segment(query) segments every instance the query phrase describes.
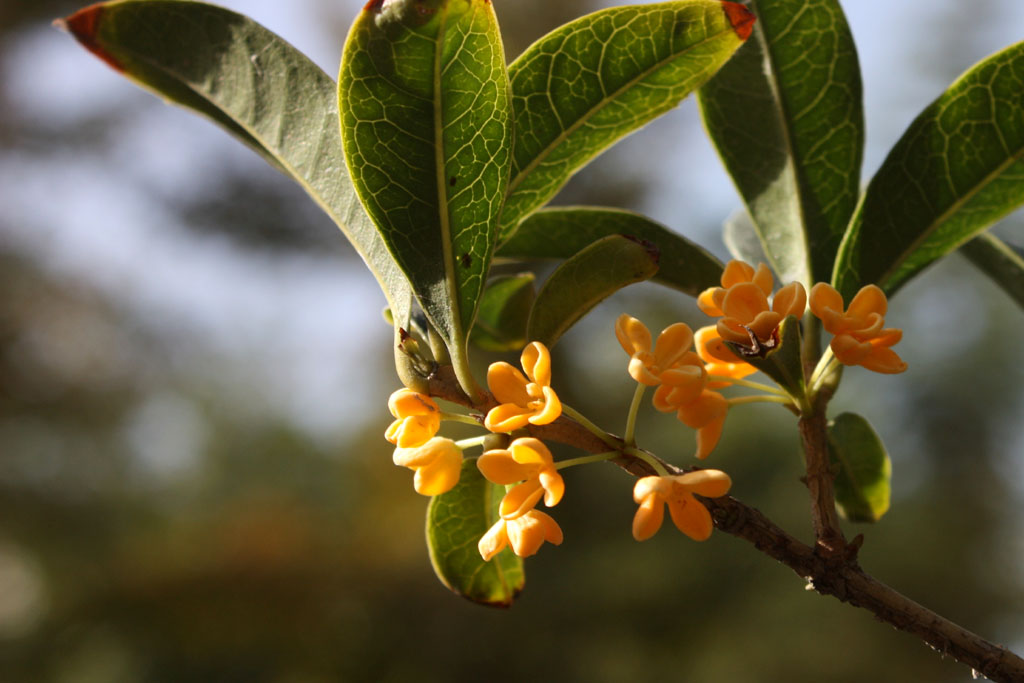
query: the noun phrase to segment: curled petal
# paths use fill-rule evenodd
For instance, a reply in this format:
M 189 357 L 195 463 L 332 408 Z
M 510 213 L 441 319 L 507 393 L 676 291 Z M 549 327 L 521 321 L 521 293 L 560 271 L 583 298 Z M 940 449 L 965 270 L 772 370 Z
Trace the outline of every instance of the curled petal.
M 860 365 L 862 361 L 871 351 L 871 343 L 859 341 L 849 334 L 841 334 L 834 337 L 831 342 L 830 346 L 836 358 L 845 365 Z
M 684 323 L 675 323 L 664 329 L 659 335 L 654 348 L 653 357 L 654 364 L 660 369 L 666 369 L 670 368 L 689 351 L 693 343 L 693 333 L 690 327 Z
M 521 355 L 521 364 L 527 376 L 531 381 L 544 386 L 549 386 L 551 378 L 551 366 L 550 353 L 544 344 L 534 341 L 525 347 Z
M 750 323 L 759 313 L 769 310 L 768 300 L 765 294 L 757 285 L 748 282 L 738 284 L 730 288 L 725 296 L 722 307 L 725 316 L 737 319 L 743 324 Z
M 388 404 L 391 414 L 397 418 L 402 418 L 417 415 L 425 415 L 433 413 L 439 413 L 440 409 L 431 397 L 409 389 L 404 388 L 393 392 L 389 398 Z
M 440 412 L 421 415 L 413 415 L 395 420 L 386 430 L 385 437 L 391 443 L 401 448 L 413 448 L 423 445 L 433 437 L 439 429 L 441 421 Z
M 500 485 L 510 485 L 524 480 L 532 476 L 536 472 L 536 467 L 531 465 L 524 465 L 515 461 L 509 451 L 496 449 L 483 453 L 477 460 L 477 467 L 487 480 Z
M 721 415 L 703 426 L 697 429 L 696 436 L 696 448 L 695 457 L 702 460 L 707 458 L 717 445 L 722 433 L 726 414 L 722 413 Z
M 549 468 L 541 471 L 539 474 L 539 480 L 545 492 L 544 497 L 544 502 L 547 507 L 553 507 L 558 504 L 564 495 L 565 487 L 564 480 L 560 474 L 553 468 Z
M 542 409 L 538 411 L 533 411 L 533 414 L 528 417 L 528 422 L 537 425 L 543 425 L 548 424 L 556 420 L 561 415 L 562 409 L 560 401 L 555 392 L 550 386 L 543 386 L 543 390 L 544 404 Z
M 720 280 L 722 287 L 728 289 L 740 283 L 748 283 L 753 280 L 755 273 L 754 268 L 748 264 L 739 260 L 734 259 L 729 261 L 725 267 Z
M 704 541 L 710 537 L 713 527 L 710 512 L 690 494 L 668 500 L 669 513 L 676 527 L 690 538 L 697 541 Z
M 756 316 L 748 325 L 750 329 L 760 341 L 765 342 L 771 339 L 782 320 L 782 314 L 772 311 L 764 311 Z
M 902 340 L 902 330 L 895 328 L 888 328 L 879 331 L 879 333 L 870 340 L 873 346 L 891 347 Z
M 725 290 L 720 287 L 712 287 L 701 292 L 697 299 L 697 304 L 701 311 L 707 315 L 713 317 L 718 317 L 723 315 L 718 302 L 724 297 Z
M 621 314 L 615 322 L 616 337 L 627 354 L 647 353 L 651 350 L 652 340 L 650 331 L 641 321 L 626 314 Z
M 461 453 L 457 449 L 453 451 L 445 451 L 429 465 L 416 470 L 414 478 L 414 489 L 420 494 L 430 496 L 437 496 L 449 491 L 456 485 L 460 478 L 462 461 Z
M 417 468 L 424 467 L 433 462 L 446 451 L 452 450 L 458 453 L 461 459 L 461 452 L 452 440 L 442 437 L 434 437 L 418 447 L 407 448 L 403 447 L 396 448 L 393 454 L 393 461 L 395 465 L 411 468 Z
M 533 465 L 535 471 L 538 467 L 549 466 L 553 463 L 553 458 L 550 451 L 544 443 L 538 439 L 531 437 L 522 437 L 514 440 L 509 447 L 509 451 L 512 458 L 518 463 L 525 465 Z
M 844 311 L 844 306 L 842 297 L 837 290 L 827 283 L 819 282 L 812 287 L 809 297 L 809 305 L 813 314 L 821 320 L 827 332 L 836 334 L 842 322 Z
M 520 517 L 532 509 L 537 504 L 544 492 L 538 478 L 534 477 L 514 487 L 505 494 L 499 505 L 499 513 L 503 519 L 509 520 Z
M 759 263 L 757 268 L 751 280 L 766 296 L 770 296 L 774 286 L 774 278 L 768 266 L 764 263 Z
M 653 400 L 654 407 L 661 412 L 670 412 L 677 409 L 682 405 L 692 402 L 700 396 L 707 383 L 707 374 L 703 367 L 685 366 L 662 373 L 663 382 L 656 391 Z
M 635 483 L 633 492 L 634 502 L 638 504 L 650 496 L 655 494 L 665 497 L 671 493 L 673 484 L 671 477 L 647 476 L 638 479 Z
M 631 377 L 636 381 L 647 386 L 656 386 L 660 383 L 659 375 L 654 374 L 650 369 L 649 354 L 636 354 L 630 360 L 628 367 L 628 371 Z
M 677 477 L 677 481 L 689 491 L 710 498 L 716 498 L 726 495 L 731 487 L 731 478 L 724 472 L 712 469 L 706 469 L 686 473 Z
M 652 537 L 661 527 L 664 516 L 664 501 L 660 496 L 650 495 L 638 501 L 639 506 L 634 516 L 632 526 L 632 534 L 637 541 L 643 541 Z
M 807 296 L 804 287 L 798 282 L 793 282 L 783 287 L 776 292 L 772 302 L 772 310 L 777 313 L 783 318 L 793 315 L 800 319 L 803 315 L 806 308 Z
M 751 341 L 750 334 L 742 322 L 732 317 L 726 317 L 719 320 L 715 329 L 721 339 L 746 346 L 751 346 Z
M 717 392 L 706 390 L 694 401 L 678 408 L 677 415 L 678 419 L 691 428 L 698 429 L 707 425 L 725 415 L 728 410 L 728 402 L 722 395 Z
M 871 314 L 876 314 L 884 318 L 887 311 L 887 298 L 883 291 L 875 285 L 871 284 L 863 287 L 852 299 L 846 311 L 848 317 L 856 319 L 864 319 Z
M 705 364 L 705 369 L 708 375 L 722 376 L 741 379 L 757 372 L 756 368 L 744 362 L 729 349 L 718 334 L 714 325 L 699 329 L 695 334 L 695 341 L 700 358 Z M 721 380 L 710 380 L 706 386 L 711 389 L 729 386 L 730 382 Z
M 511 403 L 505 403 L 489 410 L 485 418 L 484 425 L 489 431 L 499 433 L 508 433 L 524 427 L 529 423 L 529 419 L 534 411 Z
M 478 549 L 484 561 L 489 561 L 503 549 L 508 545 L 508 538 L 505 520 L 499 519 L 481 538 L 478 544 Z
M 885 374 L 896 374 L 904 372 L 908 366 L 892 349 L 885 347 L 872 345 L 872 350 L 859 364 L 869 370 Z
M 556 521 L 545 513 L 535 510 L 531 510 L 521 517 L 505 522 L 509 542 L 515 554 L 521 557 L 529 557 L 536 553 L 543 542 L 547 541 L 555 545 L 560 545 L 563 540 L 563 533 Z
M 487 383 L 491 392 L 499 402 L 526 406 L 531 399 L 527 389 L 528 382 L 521 372 L 506 362 L 497 362 L 490 364 L 487 375 Z

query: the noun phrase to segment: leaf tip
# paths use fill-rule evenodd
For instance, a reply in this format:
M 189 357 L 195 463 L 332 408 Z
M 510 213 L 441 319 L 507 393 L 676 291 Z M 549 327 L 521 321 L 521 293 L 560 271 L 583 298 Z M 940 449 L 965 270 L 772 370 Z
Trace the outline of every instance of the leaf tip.
M 628 234 L 621 234 L 622 237 L 639 245 L 645 250 L 653 265 L 658 266 L 660 262 L 661 251 L 657 245 L 650 241 Z
M 364 11 L 369 12 L 381 12 L 384 0 L 369 0 L 364 7 Z
M 102 16 L 105 10 L 104 3 L 97 3 L 79 10 L 65 19 L 59 19 L 53 22 L 54 26 L 69 32 L 88 50 L 119 72 L 125 72 L 124 68 L 116 58 L 100 46 L 97 37 Z
M 754 14 L 745 6 L 736 2 L 723 1 L 722 4 L 724 11 L 729 21 L 739 38 L 743 41 L 747 40 L 751 35 L 756 18 Z

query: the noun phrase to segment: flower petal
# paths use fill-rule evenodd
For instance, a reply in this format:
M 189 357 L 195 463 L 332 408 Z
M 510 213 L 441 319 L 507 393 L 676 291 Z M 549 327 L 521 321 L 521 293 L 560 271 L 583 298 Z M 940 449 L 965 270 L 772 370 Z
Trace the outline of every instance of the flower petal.
M 628 372 L 633 379 L 639 383 L 649 386 L 656 386 L 660 383 L 659 376 L 652 373 L 649 367 L 649 354 L 644 353 L 642 354 L 634 354 L 629 361 Z
M 872 345 L 871 352 L 861 361 L 860 365 L 871 371 L 887 374 L 896 374 L 904 372 L 908 367 L 906 363 L 890 348 Z
M 710 537 L 713 526 L 710 514 L 706 508 L 690 495 L 670 499 L 668 503 L 670 515 L 677 528 L 690 538 L 697 541 L 704 541 Z
M 809 305 L 813 314 L 821 320 L 826 331 L 836 335 L 844 317 L 844 306 L 842 297 L 837 290 L 827 283 L 819 282 L 812 287 L 809 297 Z
M 454 488 L 460 477 L 462 460 L 461 453 L 456 449 L 442 451 L 434 462 L 424 467 L 417 469 L 414 478 L 414 487 L 417 492 L 423 495 L 432 496 L 440 495 Z
M 425 415 L 433 413 L 440 413 L 440 409 L 430 396 L 404 388 L 393 392 L 389 398 L 388 404 L 391 414 L 398 419 L 416 415 Z
M 395 420 L 386 431 L 385 438 L 390 442 L 402 448 L 414 448 L 422 445 L 429 441 L 436 434 L 440 427 L 441 418 L 439 412 L 422 415 L 413 415 Z
M 515 461 L 509 451 L 496 449 L 483 453 L 477 460 L 477 467 L 486 479 L 496 484 L 503 485 L 511 485 L 529 478 L 535 474 L 537 467 L 530 465 L 524 465 Z
M 551 379 L 551 363 L 549 350 L 540 342 L 534 341 L 525 347 L 521 355 L 521 364 L 527 376 L 532 382 L 549 387 Z
M 649 539 L 659 530 L 664 518 L 664 500 L 655 494 L 638 501 L 640 504 L 634 516 L 632 526 L 632 534 L 637 541 L 643 541 Z
M 494 407 L 487 413 L 484 423 L 485 428 L 492 432 L 501 433 L 508 433 L 526 426 L 529 422 L 529 418 L 535 411 L 511 403 L 507 403 Z
M 641 321 L 626 314 L 622 314 L 617 319 L 615 325 L 615 334 L 620 344 L 627 354 L 645 353 L 651 351 L 651 335 L 648 329 Z
M 774 288 L 774 278 L 769 268 L 765 263 L 759 263 L 756 270 L 751 279 L 752 282 L 768 297 Z
M 716 331 L 721 339 L 745 346 L 751 346 L 751 341 L 750 334 L 741 321 L 731 317 L 724 317 L 717 322 L 716 327 Z
M 748 264 L 739 260 L 734 259 L 727 262 L 720 280 L 722 287 L 728 289 L 740 283 L 748 283 L 753 280 L 755 273 L 754 268 Z
M 717 392 L 706 390 L 694 401 L 678 408 L 677 415 L 678 419 L 691 428 L 698 429 L 707 425 L 725 415 L 728 409 L 728 402 L 722 395 Z
M 539 480 L 545 492 L 544 497 L 544 502 L 547 507 L 553 507 L 557 505 L 564 495 L 565 487 L 564 480 L 560 474 L 552 467 L 544 470 L 539 473 Z
M 670 368 L 690 349 L 693 343 L 693 333 L 690 327 L 684 323 L 675 323 L 664 329 L 659 335 L 655 344 L 653 355 L 655 365 L 662 370 Z
M 707 458 L 714 449 L 720 439 L 726 415 L 724 412 L 722 415 L 701 427 L 697 429 L 696 436 L 696 448 L 695 457 L 702 460 Z
M 642 503 L 645 499 L 653 495 L 659 495 L 664 497 L 670 494 L 672 490 L 672 481 L 671 477 L 652 476 L 641 477 L 635 482 L 633 492 L 634 502 L 638 504 Z
M 856 319 L 863 319 L 874 313 L 884 317 L 887 311 L 887 298 L 883 291 L 875 285 L 869 284 L 860 289 L 851 301 L 846 311 L 848 317 Z
M 539 466 L 550 466 L 553 462 L 553 458 L 547 446 L 541 440 L 531 437 L 522 437 L 514 440 L 509 446 L 509 453 L 516 462 L 525 465 L 532 465 L 535 472 Z
M 542 410 L 538 411 L 534 411 L 532 415 L 528 417 L 528 422 L 537 425 L 544 425 L 555 421 L 562 414 L 562 407 L 555 391 L 549 386 L 543 386 L 544 406 Z
M 731 478 L 724 472 L 712 469 L 706 469 L 686 473 L 675 478 L 677 482 L 691 492 L 710 498 L 725 496 L 731 487 Z
M 489 561 L 497 554 L 508 545 L 508 538 L 505 520 L 499 519 L 481 538 L 478 544 L 478 549 L 484 561 Z
M 697 304 L 701 311 L 707 315 L 713 317 L 718 317 L 724 315 L 716 302 L 716 291 L 721 291 L 721 296 L 724 296 L 724 290 L 720 287 L 712 287 L 701 292 L 697 299 Z
M 772 310 L 777 313 L 783 318 L 793 315 L 800 319 L 803 316 L 806 308 L 807 296 L 805 289 L 799 282 L 792 282 L 778 290 L 772 300 Z
M 495 399 L 501 403 L 511 403 L 525 407 L 529 401 L 529 395 L 526 388 L 528 382 L 521 372 L 508 363 L 502 361 L 491 364 L 488 369 L 487 378 L 487 384 Z
M 751 321 L 760 313 L 769 310 L 769 306 L 767 298 L 763 291 L 756 285 L 748 282 L 738 284 L 730 288 L 724 298 L 722 309 L 725 316 L 737 319 L 742 324 L 747 324 Z
M 538 477 L 533 477 L 514 487 L 505 494 L 499 505 L 499 513 L 502 518 L 508 520 L 520 517 L 533 508 L 543 495 L 544 491 Z
M 832 339 L 830 346 L 836 358 L 845 365 L 859 365 L 864 358 L 871 352 L 871 344 L 868 342 L 862 342 L 847 334 L 839 334 Z
M 399 447 L 394 450 L 393 461 L 395 465 L 411 468 L 425 467 L 435 461 L 446 448 L 458 448 L 451 439 L 443 437 L 434 437 L 418 447 Z
M 782 320 L 782 315 L 774 311 L 765 311 L 759 314 L 747 325 L 750 329 L 760 341 L 765 342 L 771 339 Z
M 543 512 L 532 510 L 521 517 L 506 522 L 508 538 L 514 552 L 521 557 L 528 557 L 534 555 L 545 540 L 557 545 L 561 544 L 563 538 L 562 531 L 555 520 Z

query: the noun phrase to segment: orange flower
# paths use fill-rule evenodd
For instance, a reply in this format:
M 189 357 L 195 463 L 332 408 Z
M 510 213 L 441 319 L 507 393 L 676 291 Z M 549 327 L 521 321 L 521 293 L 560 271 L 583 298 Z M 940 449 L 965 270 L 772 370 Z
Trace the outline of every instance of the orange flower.
M 528 557 L 534 555 L 545 540 L 559 546 L 563 540 L 563 532 L 555 520 L 545 513 L 532 509 L 521 516 L 511 519 L 500 518 L 481 538 L 478 544 L 478 549 L 483 559 L 487 562 L 508 545 L 511 545 L 513 552 L 520 557 Z
M 722 306 L 727 290 L 740 283 L 753 283 L 762 291 L 765 297 L 770 296 L 773 288 L 774 279 L 771 272 L 766 264 L 760 263 L 756 270 L 750 265 L 738 260 L 731 260 L 726 266 L 720 279 L 721 287 L 714 287 L 704 290 L 697 299 L 698 306 L 706 314 L 713 317 L 719 317 L 724 315 Z
M 721 435 L 729 405 L 728 401 L 719 393 L 708 389 L 709 383 L 708 374 L 696 354 L 692 354 L 695 360 L 696 365 L 685 365 L 665 374 L 663 383 L 656 390 L 653 400 L 654 407 L 661 412 L 669 412 L 676 411 L 677 419 L 696 430 L 697 448 L 695 456 L 700 459 L 705 459 L 717 445 Z
M 564 480 L 555 468 L 552 456 L 548 448 L 537 438 L 527 437 L 515 439 L 506 450 L 499 449 L 487 451 L 477 459 L 477 465 L 482 474 L 491 482 L 502 485 L 518 484 L 505 495 L 500 503 L 499 512 L 502 518 L 511 519 L 521 516 L 534 507 L 543 495 L 545 506 L 552 507 L 557 505 L 564 493 Z
M 388 441 L 402 448 L 413 448 L 424 444 L 436 434 L 440 427 L 441 419 L 441 411 L 437 404 L 429 396 L 404 388 L 394 392 L 389 399 L 389 410 L 396 419 L 387 429 L 385 436 Z
M 460 478 L 462 459 L 462 450 L 450 439 L 435 436 L 422 445 L 414 448 L 396 448 L 393 455 L 393 460 L 396 465 L 415 470 L 414 485 L 415 490 L 422 495 L 433 496 L 439 495 L 452 489 Z
M 643 323 L 627 314 L 621 314 L 615 324 L 616 336 L 623 348 L 631 357 L 628 369 L 629 373 L 637 382 L 650 386 L 657 386 L 662 380 L 662 374 L 676 366 L 689 351 L 693 341 L 693 334 L 689 326 L 683 323 L 676 323 L 664 329 L 659 335 L 652 351 L 652 339 L 650 331 Z
M 501 404 L 490 410 L 485 419 L 485 427 L 492 432 L 510 432 L 530 424 L 542 425 L 555 421 L 561 414 L 561 404 L 550 384 L 551 375 L 549 351 L 541 342 L 532 342 L 524 348 L 520 360 L 527 377 L 506 362 L 493 363 L 488 369 L 487 382 L 493 395 Z
M 659 530 L 664 518 L 664 503 L 668 505 L 671 518 L 679 530 L 694 540 L 701 541 L 708 539 L 713 527 L 711 516 L 707 509 L 695 499 L 693 494 L 714 498 L 724 496 L 731 486 L 731 479 L 723 472 L 716 470 L 699 470 L 680 475 L 670 476 L 650 476 L 639 479 L 634 486 L 634 500 L 639 506 L 633 521 L 633 536 L 639 541 L 647 540 Z
M 875 285 L 866 285 L 854 296 L 848 307 L 844 309 L 842 295 L 827 283 L 818 283 L 811 289 L 810 304 L 811 310 L 822 322 L 825 329 L 835 335 L 830 345 L 835 357 L 845 365 L 859 365 L 876 372 L 891 374 L 899 373 L 907 370 L 907 364 L 890 348 L 901 340 L 903 331 L 893 328 L 884 328 L 884 317 L 887 311 L 887 300 L 883 291 Z
M 725 376 L 737 379 L 742 379 L 756 372 L 756 368 L 743 361 L 726 346 L 717 331 L 716 326 L 708 326 L 698 329 L 694 336 L 697 354 L 705 364 L 705 369 L 709 375 Z M 708 383 L 707 388 L 714 389 L 729 386 L 730 382 L 723 380 L 713 380 Z

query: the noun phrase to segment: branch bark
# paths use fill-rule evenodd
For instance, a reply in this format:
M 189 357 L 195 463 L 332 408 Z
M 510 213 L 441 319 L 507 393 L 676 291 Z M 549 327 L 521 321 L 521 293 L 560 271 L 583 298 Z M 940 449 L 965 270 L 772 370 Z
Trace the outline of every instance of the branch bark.
M 758 510 L 728 496 L 713 499 L 699 498 L 712 513 L 715 525 L 719 530 L 750 543 L 758 550 L 790 568 L 820 594 L 833 596 L 842 602 L 868 610 L 880 620 L 917 637 L 942 654 L 950 656 L 988 678 L 1001 683 L 1019 683 L 1024 680 L 1024 660 L 1012 652 L 990 642 L 915 602 L 864 572 L 856 560 L 857 540 L 847 545 L 839 532 L 840 543 L 836 543 L 829 529 L 839 530 L 838 520 L 823 514 L 815 523 L 817 547 L 808 546 L 776 525 Z M 801 435 L 806 430 L 815 454 L 824 454 L 824 472 L 820 461 L 815 461 L 814 475 L 808 462 L 808 484 L 812 494 L 812 508 L 819 510 L 827 501 L 834 517 L 834 501 L 826 450 L 822 450 L 826 436 L 824 417 L 822 413 L 804 425 L 801 420 Z M 567 444 L 592 453 L 606 452 L 608 445 L 573 420 L 563 417 L 549 425 L 528 427 L 530 434 L 538 438 Z M 441 367 L 429 381 L 431 395 L 484 413 L 497 403 L 485 392 L 482 401 L 475 404 L 463 393 L 449 367 Z M 612 461 L 636 477 L 654 474 L 652 468 L 641 460 L 624 453 Z M 668 471 L 679 473 L 684 470 L 664 462 Z M 834 540 L 823 544 L 822 538 Z

